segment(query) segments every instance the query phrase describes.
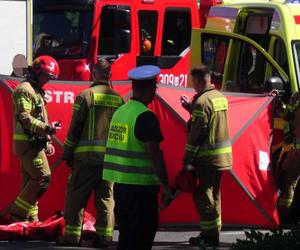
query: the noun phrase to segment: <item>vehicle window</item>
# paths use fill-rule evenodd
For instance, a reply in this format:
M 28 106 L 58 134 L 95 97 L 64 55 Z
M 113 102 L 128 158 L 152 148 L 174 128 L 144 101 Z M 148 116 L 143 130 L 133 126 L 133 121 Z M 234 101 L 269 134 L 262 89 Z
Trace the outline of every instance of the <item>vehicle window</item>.
M 230 76 L 235 78 L 240 91 L 240 92 L 262 94 L 269 91 L 265 84 L 267 79 L 273 76 L 279 76 L 284 83 L 287 79 L 283 79 L 277 69 L 270 64 L 267 59 L 260 51 L 250 44 L 243 41 L 238 40 L 234 40 L 232 43 L 232 49 L 233 53 L 228 63 L 230 65 L 234 65 L 231 72 Z M 267 68 L 269 67 L 272 69 L 269 71 L 273 73 L 269 74 Z M 235 60 L 236 64 L 231 63 Z
M 223 79 L 223 75 L 225 62 L 228 46 L 228 39 L 224 38 L 225 39 L 220 39 L 220 37 L 216 37 L 211 35 L 205 35 L 204 37 L 203 48 L 202 59 L 203 63 L 207 65 L 212 72 L 212 80 L 218 89 L 221 89 Z
M 293 52 L 295 65 L 297 77 L 298 87 L 299 89 L 300 77 L 300 41 L 296 41 L 295 43 L 294 41 L 293 48 Z
M 248 34 L 265 34 L 269 32 L 269 25 L 270 21 L 268 16 L 256 15 L 249 15 L 247 20 L 245 33 Z
M 163 29 L 162 48 L 161 55 L 175 55 L 179 56 L 190 44 L 191 34 L 191 14 L 189 9 L 181 8 L 167 8 L 164 17 L 164 25 Z
M 267 62 L 263 55 L 254 47 L 249 44 L 238 41 L 237 43 L 239 43 L 241 50 L 240 49 L 239 65 L 237 69 L 238 71 L 238 80 L 240 87 L 241 92 L 252 93 L 264 93 L 264 85 L 266 65 Z
M 284 42 L 281 38 L 277 37 L 276 38 L 274 45 L 274 50 L 273 55 L 272 55 L 274 59 L 286 73 L 290 79 L 290 72 L 288 64 L 288 60 L 286 47 Z M 284 92 L 284 97 L 281 99 L 285 99 L 288 100 L 291 96 L 291 88 L 290 84 L 286 84 L 284 87 L 285 93 Z M 278 76 L 278 73 L 273 67 L 272 75 L 276 76 L 277 74 Z
M 139 25 L 139 30 L 140 38 L 139 36 L 140 46 L 140 55 L 145 56 L 153 56 L 154 54 L 155 44 L 156 40 L 157 28 L 158 13 L 155 11 L 139 11 L 138 13 Z
M 278 71 L 270 64 L 265 56 L 257 49 L 249 43 L 236 39 L 230 39 L 224 36 L 207 34 L 202 34 L 202 62 L 206 64 L 210 69 L 212 73 L 212 78 L 217 87 L 222 89 L 224 91 L 261 94 L 266 92 L 266 87 L 265 83 L 267 79 L 272 76 L 279 76 L 284 81 Z M 270 67 L 273 74 L 269 75 L 266 74 L 267 66 Z
M 246 22 L 245 32 L 244 35 L 250 38 L 255 41 L 262 46 L 265 50 L 269 50 L 270 37 L 269 32 L 272 18 L 273 14 L 273 11 L 269 10 L 263 14 L 252 14 L 248 15 Z
M 34 5 L 33 20 L 33 56 L 34 58 L 41 55 L 46 54 L 54 56 L 56 58 L 81 58 L 86 56 L 89 48 L 92 23 L 93 7 L 91 6 L 68 6 L 64 5 L 64 8 L 58 8 L 57 6 L 47 5 L 40 6 L 38 5 Z
M 127 53 L 130 51 L 131 33 L 131 25 L 130 6 L 120 5 L 108 5 L 103 7 L 100 20 L 100 30 L 98 48 L 98 55 L 115 55 L 121 53 Z
M 281 38 L 277 38 L 275 42 L 274 49 L 274 53 L 273 57 L 277 63 L 281 66 L 284 71 L 289 75 L 289 73 L 287 57 L 286 47 L 283 40 Z

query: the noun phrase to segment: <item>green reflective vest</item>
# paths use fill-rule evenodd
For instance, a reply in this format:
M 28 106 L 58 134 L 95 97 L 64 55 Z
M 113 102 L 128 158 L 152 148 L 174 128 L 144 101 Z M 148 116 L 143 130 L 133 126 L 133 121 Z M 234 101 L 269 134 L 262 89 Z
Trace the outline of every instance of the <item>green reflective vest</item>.
M 104 159 L 103 179 L 118 183 L 142 185 L 155 185 L 160 183 L 153 171 L 149 157 L 146 151 L 144 143 L 136 138 L 134 130 L 137 117 L 142 113 L 149 110 L 145 105 L 138 101 L 130 100 L 128 103 L 120 107 L 114 114 L 110 125 L 105 154 Z

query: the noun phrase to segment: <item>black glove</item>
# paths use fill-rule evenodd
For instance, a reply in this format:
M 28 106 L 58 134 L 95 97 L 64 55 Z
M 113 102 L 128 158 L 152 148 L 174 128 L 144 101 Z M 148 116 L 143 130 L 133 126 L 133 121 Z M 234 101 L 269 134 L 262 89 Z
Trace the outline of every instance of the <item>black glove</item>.
M 46 129 L 45 130 L 47 134 L 51 136 L 52 135 L 56 134 L 60 129 L 61 131 L 62 126 L 61 128 L 61 123 L 59 122 L 53 122 L 51 127 L 51 125 L 47 125 Z

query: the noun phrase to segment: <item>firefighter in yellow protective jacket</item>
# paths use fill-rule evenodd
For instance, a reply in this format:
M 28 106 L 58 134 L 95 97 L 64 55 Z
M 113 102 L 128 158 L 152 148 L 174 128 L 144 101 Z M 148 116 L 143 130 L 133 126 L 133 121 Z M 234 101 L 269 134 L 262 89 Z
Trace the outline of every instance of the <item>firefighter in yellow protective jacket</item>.
M 20 159 L 21 163 L 22 180 L 20 192 L 10 209 L 9 213 L 10 215 L 9 220 L 14 221 L 38 221 L 38 209 L 37 202 L 40 197 L 44 194 L 48 187 L 51 179 L 51 173 L 46 155 L 54 155 L 54 148 L 51 144 L 49 136 L 57 132 L 58 127 L 52 126 L 48 124 L 48 118 L 45 106 L 43 85 L 51 79 L 57 79 L 59 72 L 59 67 L 55 59 L 49 56 L 40 56 L 34 60 L 33 64 L 28 69 L 27 81 L 23 82 L 14 89 L 13 93 L 14 115 L 14 122 L 15 126 L 13 140 L 14 138 L 14 153 Z
M 106 59 L 100 59 L 94 67 L 94 82 L 89 89 L 85 90 L 78 95 L 73 106 L 73 115 L 67 137 L 64 144 L 63 158 L 72 169 L 68 183 L 64 214 L 65 224 L 65 229 L 64 236 L 56 241 L 60 245 L 79 245 L 80 241 L 83 221 L 83 212 L 91 194 L 94 190 L 95 196 L 96 220 L 96 237 L 93 243 L 95 247 L 107 247 L 112 238 L 114 223 L 113 209 L 114 205 L 113 196 L 113 185 L 111 182 L 102 180 L 103 160 L 108 132 L 110 121 L 114 112 L 124 103 L 122 98 L 109 86 L 109 81 L 111 73 L 111 65 Z
M 196 92 L 192 102 L 183 97 L 181 99 L 183 106 L 189 110 L 191 114 L 191 118 L 188 125 L 187 143 L 185 148 L 184 165 L 191 164 L 195 167 L 197 176 L 200 180 L 198 187 L 193 194 L 194 203 L 200 216 L 200 220 L 201 234 L 197 237 L 192 237 L 189 244 L 201 246 L 203 245 L 216 246 L 219 244 L 219 235 L 221 228 L 221 206 L 220 187 L 222 174 L 222 170 L 227 170 L 232 168 L 232 156 L 231 143 L 229 135 L 227 116 L 228 105 L 227 100 L 220 92 L 216 90 L 214 84 L 211 83 L 211 78 L 209 70 L 205 64 L 192 69 L 191 72 L 193 86 Z
M 293 201 L 295 189 L 299 180 L 300 174 L 300 111 L 300 93 L 296 92 L 291 98 L 290 103 L 287 107 L 285 112 L 286 118 L 289 121 L 293 136 L 293 144 L 285 146 L 287 147 L 290 146 L 290 149 L 287 153 L 286 157 L 283 162 L 279 175 L 281 176 L 282 183 L 281 184 L 281 191 L 278 200 L 278 209 L 280 221 L 281 224 L 293 224 L 293 217 L 292 219 L 290 208 Z

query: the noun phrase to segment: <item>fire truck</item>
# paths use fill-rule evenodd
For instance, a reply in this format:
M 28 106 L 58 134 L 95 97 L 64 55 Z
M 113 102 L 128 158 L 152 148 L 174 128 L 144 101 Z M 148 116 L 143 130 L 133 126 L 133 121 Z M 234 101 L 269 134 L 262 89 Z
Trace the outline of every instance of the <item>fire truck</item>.
M 210 7 L 216 4 L 216 0 L 201 1 L 201 6 L 194 0 L 117 0 L 67 0 L 63 1 L 57 0 L 34 0 L 33 5 L 33 58 L 43 54 L 48 54 L 57 59 L 61 69 L 60 80 L 77 80 L 81 81 L 91 80 L 91 69 L 99 57 L 108 58 L 112 63 L 112 80 L 128 80 L 127 72 L 134 67 L 146 64 L 158 65 L 163 70 L 158 79 L 162 83 L 177 86 L 187 86 L 187 74 L 189 66 L 190 54 L 189 46 L 192 28 L 200 27 L 200 15 L 203 25 Z

